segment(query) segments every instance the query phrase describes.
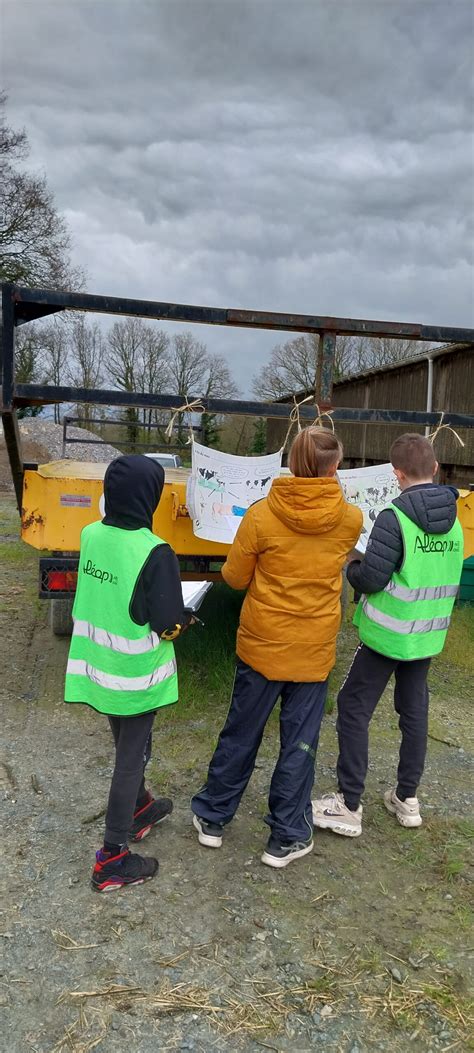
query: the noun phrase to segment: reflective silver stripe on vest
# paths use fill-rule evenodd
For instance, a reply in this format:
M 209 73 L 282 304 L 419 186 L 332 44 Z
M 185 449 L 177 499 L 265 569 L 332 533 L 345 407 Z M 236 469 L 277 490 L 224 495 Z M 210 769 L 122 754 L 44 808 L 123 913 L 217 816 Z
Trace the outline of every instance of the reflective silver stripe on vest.
M 99 628 L 84 620 L 74 620 L 73 636 L 86 638 L 99 645 L 110 649 L 116 652 L 129 655 L 139 655 L 155 650 L 160 644 L 160 637 L 154 631 L 139 639 L 132 639 L 111 633 L 105 629 Z
M 448 629 L 450 622 L 450 617 L 436 617 L 431 619 L 403 620 L 397 619 L 378 609 L 372 605 L 364 597 L 363 604 L 363 609 L 366 616 L 369 620 L 389 630 L 399 634 L 408 635 L 414 633 L 425 633 L 433 631 L 444 631 Z
M 115 691 L 144 691 L 169 678 L 176 673 L 176 663 L 175 659 L 159 667 L 150 674 L 137 677 L 125 677 L 113 675 L 100 670 L 83 660 L 77 659 L 69 659 L 67 666 L 67 675 L 85 676 L 101 687 Z
M 446 585 L 433 587 L 417 588 L 410 588 L 390 581 L 383 590 L 398 599 L 409 602 L 429 600 L 437 600 L 457 596 L 459 585 Z

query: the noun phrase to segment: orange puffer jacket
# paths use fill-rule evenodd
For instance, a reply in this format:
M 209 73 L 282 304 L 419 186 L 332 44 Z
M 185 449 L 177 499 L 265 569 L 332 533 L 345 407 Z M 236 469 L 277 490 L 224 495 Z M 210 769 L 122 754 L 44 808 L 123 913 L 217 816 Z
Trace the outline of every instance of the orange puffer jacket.
M 222 570 L 225 581 L 235 589 L 248 589 L 242 609 L 237 638 L 237 655 L 269 680 L 312 682 L 325 680 L 335 662 L 336 640 L 341 620 L 340 597 L 342 585 L 342 568 L 361 531 L 363 515 L 359 509 L 346 503 L 336 478 L 299 478 L 279 477 L 273 483 L 268 497 L 256 503 L 246 512 Z

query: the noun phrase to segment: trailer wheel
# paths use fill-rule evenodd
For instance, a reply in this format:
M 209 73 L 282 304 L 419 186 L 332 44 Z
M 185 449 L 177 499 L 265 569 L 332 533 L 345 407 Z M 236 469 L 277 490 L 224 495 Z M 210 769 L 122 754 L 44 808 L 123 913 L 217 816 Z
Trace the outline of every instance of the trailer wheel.
M 50 622 L 53 633 L 57 636 L 71 636 L 73 629 L 72 613 L 73 599 L 63 598 L 57 598 L 50 601 Z

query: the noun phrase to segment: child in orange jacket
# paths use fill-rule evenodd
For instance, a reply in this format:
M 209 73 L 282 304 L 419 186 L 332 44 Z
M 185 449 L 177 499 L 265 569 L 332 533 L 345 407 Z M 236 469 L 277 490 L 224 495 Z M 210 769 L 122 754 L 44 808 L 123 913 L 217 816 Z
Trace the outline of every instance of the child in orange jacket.
M 193 798 L 194 823 L 202 846 L 220 848 L 224 826 L 232 820 L 252 772 L 266 723 L 277 701 L 281 697 L 280 729 L 281 749 L 270 787 L 268 824 L 272 832 L 261 861 L 278 869 L 313 850 L 313 828 L 310 796 L 314 778 L 315 757 L 327 691 L 327 679 L 335 660 L 336 639 L 341 617 L 340 604 L 343 566 L 360 533 L 363 513 L 345 501 L 335 474 L 344 452 L 337 436 L 328 430 L 313 426 L 299 433 L 290 450 L 289 467 L 293 474 L 274 480 L 268 497 L 254 504 L 245 514 L 221 574 L 232 588 L 247 589 L 237 636 L 237 665 L 229 714 L 210 765 L 206 785 Z

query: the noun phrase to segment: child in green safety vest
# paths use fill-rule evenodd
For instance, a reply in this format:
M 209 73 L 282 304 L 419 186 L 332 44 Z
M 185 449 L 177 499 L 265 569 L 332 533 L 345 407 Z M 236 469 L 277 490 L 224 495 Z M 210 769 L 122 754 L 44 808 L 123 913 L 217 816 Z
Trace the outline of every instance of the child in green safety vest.
M 346 571 L 349 582 L 361 597 L 354 618 L 361 639 L 348 674 L 339 693 L 337 725 L 339 755 L 337 764 L 338 792 L 313 800 L 313 819 L 315 826 L 346 836 L 359 836 L 362 831 L 362 797 L 368 765 L 368 727 L 378 702 L 392 674 L 395 678 L 394 702 L 401 732 L 397 786 L 384 792 L 384 805 L 403 827 L 419 827 L 422 822 L 417 794 L 426 756 L 429 700 L 427 677 L 431 657 L 442 651 L 461 577 L 463 558 L 463 532 L 457 517 L 456 488 L 433 483 L 438 467 L 430 440 L 418 434 L 404 434 L 391 446 L 390 457 L 402 494 L 376 518 L 364 558 L 351 561 Z
M 104 477 L 105 519 L 91 524 L 82 531 L 76 595 L 73 610 L 73 631 L 66 673 L 65 702 L 84 703 L 107 716 L 115 743 L 115 765 L 109 794 L 103 846 L 97 853 L 91 881 L 95 891 L 104 892 L 151 879 L 158 871 L 158 860 L 129 852 L 128 840 L 139 842 L 173 810 L 171 800 L 153 797 L 145 788 L 144 771 L 151 754 L 152 727 L 158 709 L 178 700 L 178 683 L 173 641 L 188 625 L 192 616 L 185 614 L 177 556 L 167 544 L 152 533 L 152 519 L 159 502 L 165 478 L 162 466 L 142 455 L 119 456 L 108 467 Z

